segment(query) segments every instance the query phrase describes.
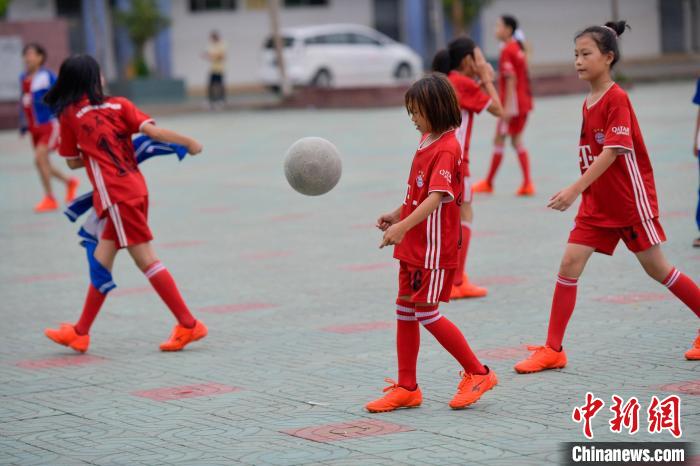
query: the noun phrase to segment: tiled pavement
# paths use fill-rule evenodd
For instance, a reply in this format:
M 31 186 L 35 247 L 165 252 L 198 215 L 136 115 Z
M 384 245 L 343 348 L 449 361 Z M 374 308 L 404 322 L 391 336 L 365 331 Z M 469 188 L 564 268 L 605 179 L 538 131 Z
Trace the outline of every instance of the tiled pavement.
M 114 275 L 119 286 L 107 301 L 93 329 L 90 353 L 80 356 L 43 338 L 42 328 L 78 317 L 87 282 L 83 251 L 77 246 L 76 228 L 59 214 L 36 216 L 30 210 L 40 195 L 27 141 L 7 131 L 0 138 L 0 464 L 43 465 L 114 464 L 137 465 L 316 464 L 339 465 L 451 464 L 536 465 L 558 463 L 561 442 L 584 440 L 581 427 L 570 416 L 589 390 L 607 403 L 592 423 L 596 440 L 674 440 L 670 433 L 647 434 L 645 410 L 652 395 L 681 395 L 683 440 L 692 441 L 700 436 L 700 365 L 682 359 L 698 328 L 696 317 L 647 277 L 622 246 L 613 258 L 595 256 L 580 283 L 578 304 L 566 341 L 571 365 L 560 371 L 518 377 L 510 367 L 527 352 L 523 345 L 543 342 L 555 273 L 575 211 L 562 214 L 545 210 L 547 196 L 575 179 L 581 96 L 538 99 L 526 137 L 539 194 L 530 200 L 513 197 L 519 177 L 516 159 L 510 151 L 497 181 L 497 194 L 476 200 L 475 237 L 469 259 L 473 281 L 489 285 L 490 295 L 483 300 L 451 303 L 442 310 L 462 328 L 474 349 L 499 374 L 500 384 L 471 409 L 454 413 L 446 406 L 458 382 L 458 366 L 424 331 L 418 375 L 426 398 L 422 408 L 374 416 L 362 411 L 363 403 L 381 394 L 384 376 L 395 376 L 393 320 L 397 270 L 389 251 L 377 249 L 380 235 L 371 227 L 377 215 L 400 204 L 416 136 L 404 110 L 259 112 L 164 118 L 159 123 L 200 137 L 206 153 L 178 164 L 175 159 L 152 160 L 143 165 L 151 191 L 151 224 L 159 257 L 171 270 L 193 310 L 210 327 L 210 337 L 178 354 L 160 354 L 156 345 L 168 335 L 173 319 L 126 256 L 118 258 Z M 670 239 L 663 247 L 674 264 L 700 280 L 700 254 L 690 249 L 698 169 L 690 154 L 694 109 L 689 105 L 692 83 L 640 86 L 631 92 L 654 163 L 664 226 Z M 344 176 L 336 190 L 317 199 L 296 195 L 284 182 L 281 164 L 285 148 L 299 137 L 316 134 L 334 140 L 344 155 Z M 608 431 L 611 394 L 641 399 L 641 431 L 633 436 Z M 494 122 L 484 115 L 476 121 L 472 168 L 476 176 L 485 172 Z

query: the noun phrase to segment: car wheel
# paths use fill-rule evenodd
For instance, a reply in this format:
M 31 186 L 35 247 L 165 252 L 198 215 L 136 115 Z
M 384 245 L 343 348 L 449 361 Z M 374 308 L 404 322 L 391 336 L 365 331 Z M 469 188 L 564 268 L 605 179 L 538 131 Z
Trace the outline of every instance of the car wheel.
M 324 69 L 320 69 L 316 74 L 312 81 L 312 86 L 320 88 L 328 88 L 332 87 L 333 83 L 333 78 L 329 70 Z
M 413 77 L 413 71 L 410 65 L 406 63 L 401 63 L 397 68 L 395 72 L 395 76 L 398 81 L 403 82 L 410 81 Z

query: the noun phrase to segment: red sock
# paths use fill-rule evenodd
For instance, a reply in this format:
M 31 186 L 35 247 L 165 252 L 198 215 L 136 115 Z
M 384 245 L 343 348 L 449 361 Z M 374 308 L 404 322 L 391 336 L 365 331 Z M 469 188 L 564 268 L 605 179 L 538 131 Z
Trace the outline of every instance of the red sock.
M 196 321 L 190 312 L 185 303 L 178 290 L 175 282 L 171 275 L 161 262 L 157 261 L 149 266 L 144 273 L 158 294 L 174 315 L 180 325 L 187 328 L 191 328 L 195 326 Z
M 503 154 L 504 146 L 495 146 L 493 151 L 491 163 L 487 177 L 486 181 L 487 181 L 489 185 L 493 185 L 493 181 L 503 158 Z
M 693 280 L 679 271 L 674 267 L 666 278 L 663 283 L 670 291 L 684 303 L 700 318 L 700 290 Z
M 420 343 L 420 331 L 418 322 L 415 315 L 415 304 L 398 299 L 396 302 L 397 306 L 397 338 L 396 338 L 398 362 L 398 385 L 409 390 L 414 390 L 417 385 L 416 369 Z
M 556 284 L 552 304 L 549 324 L 547 340 L 546 344 L 555 350 L 560 351 L 562 346 L 563 337 L 569 320 L 573 312 L 576 303 L 577 283 L 577 279 L 568 278 L 559 275 Z
M 531 184 L 530 172 L 530 168 L 529 157 L 527 150 L 522 146 L 517 149 L 517 153 L 523 175 L 523 184 Z
M 437 305 L 417 308 L 416 315 L 419 321 L 438 341 L 462 366 L 465 372 L 472 374 L 486 374 L 487 370 L 480 362 L 469 346 L 462 332 L 449 320 L 441 315 Z
M 471 223 L 462 220 L 461 225 L 461 230 L 462 238 L 461 249 L 459 250 L 458 263 L 458 268 L 453 282 L 453 286 L 459 286 L 462 284 L 464 275 L 466 275 L 466 262 L 471 236 Z
M 84 335 L 88 334 L 93 323 L 106 297 L 107 296 L 101 293 L 91 284 L 88 289 L 87 295 L 84 303 L 84 307 L 81 315 L 79 321 L 75 324 L 74 329 L 78 335 Z

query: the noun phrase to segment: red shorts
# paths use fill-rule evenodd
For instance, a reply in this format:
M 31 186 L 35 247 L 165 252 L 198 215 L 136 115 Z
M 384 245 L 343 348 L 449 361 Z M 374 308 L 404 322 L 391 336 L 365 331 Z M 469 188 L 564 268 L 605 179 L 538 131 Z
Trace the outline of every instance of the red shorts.
M 519 134 L 523 131 L 525 127 L 528 114 L 524 113 L 515 116 L 511 118 L 507 122 L 503 119 L 499 119 L 497 125 L 497 131 L 499 135 L 507 135 L 514 136 Z
M 153 237 L 147 222 L 148 208 L 148 196 L 132 199 L 114 204 L 107 208 L 106 222 L 103 233 L 101 238 L 114 241 L 119 249 L 151 241 Z
M 658 219 L 658 217 L 629 227 L 615 228 L 608 228 L 595 226 L 580 222 L 577 222 L 568 239 L 568 243 L 579 244 L 595 248 L 596 252 L 608 255 L 612 255 L 619 241 L 622 240 L 630 251 L 634 253 L 644 251 L 666 240 L 665 233 Z
M 455 274 L 455 269 L 427 269 L 411 265 L 405 262 L 401 261 L 399 275 L 399 297 L 410 296 L 410 301 L 419 304 L 436 304 L 440 301 L 449 302 L 453 281 Z
M 40 145 L 45 145 L 51 150 L 55 150 L 58 144 L 59 130 L 58 122 L 53 121 L 28 129 L 31 136 L 33 145 L 35 148 Z

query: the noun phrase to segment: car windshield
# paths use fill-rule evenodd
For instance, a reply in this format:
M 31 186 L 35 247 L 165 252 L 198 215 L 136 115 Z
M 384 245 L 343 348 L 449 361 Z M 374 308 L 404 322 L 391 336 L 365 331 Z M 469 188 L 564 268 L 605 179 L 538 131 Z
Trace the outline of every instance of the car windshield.
M 284 48 L 288 48 L 293 46 L 294 44 L 294 39 L 293 37 L 285 36 L 281 37 L 281 38 L 283 45 Z M 265 42 L 265 46 L 264 44 L 265 49 L 270 49 L 274 48 L 274 41 L 273 37 L 268 37 Z

